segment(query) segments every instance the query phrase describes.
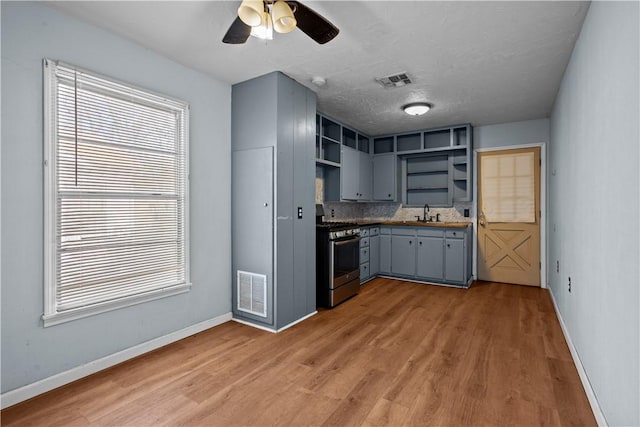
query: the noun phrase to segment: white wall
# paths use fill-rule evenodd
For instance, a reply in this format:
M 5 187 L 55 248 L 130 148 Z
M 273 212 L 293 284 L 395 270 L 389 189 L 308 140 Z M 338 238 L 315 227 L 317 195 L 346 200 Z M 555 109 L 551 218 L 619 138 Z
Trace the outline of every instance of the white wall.
M 538 119 L 474 127 L 474 136 L 473 145 L 474 149 L 480 149 L 497 148 L 510 146 L 544 142 L 549 142 L 549 118 Z
M 550 192 L 549 257 L 551 289 L 569 333 L 608 424 L 614 426 L 640 425 L 639 278 L 639 114 L 639 2 L 592 2 L 559 90 L 551 118 L 550 166 L 548 175 Z M 572 292 L 568 293 L 568 276 L 572 282 Z M 556 259 L 560 264 L 560 272 L 556 273 Z
M 2 392 L 9 391 L 163 335 L 230 312 L 230 113 L 230 86 L 182 66 L 128 41 L 69 17 L 38 3 L 2 2 L 2 70 L 2 151 L 1 155 L 2 211 L 1 320 Z M 191 105 L 190 124 L 191 207 L 190 211 L 191 241 L 190 245 L 192 290 L 188 293 L 134 306 L 47 328 L 42 328 L 43 298 L 43 146 L 42 61 L 44 57 L 62 60 L 133 84 L 188 101 Z

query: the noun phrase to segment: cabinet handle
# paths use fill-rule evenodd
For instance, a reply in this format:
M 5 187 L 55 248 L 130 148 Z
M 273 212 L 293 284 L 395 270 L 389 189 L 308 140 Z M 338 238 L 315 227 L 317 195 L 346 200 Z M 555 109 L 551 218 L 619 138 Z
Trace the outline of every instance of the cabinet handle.
M 422 241 L 419 241 L 419 245 L 422 246 Z
M 450 244 L 447 244 L 448 249 L 450 246 Z
M 411 239 L 409 242 L 410 246 L 412 243 Z
M 388 194 L 388 197 L 391 197 L 391 194 Z

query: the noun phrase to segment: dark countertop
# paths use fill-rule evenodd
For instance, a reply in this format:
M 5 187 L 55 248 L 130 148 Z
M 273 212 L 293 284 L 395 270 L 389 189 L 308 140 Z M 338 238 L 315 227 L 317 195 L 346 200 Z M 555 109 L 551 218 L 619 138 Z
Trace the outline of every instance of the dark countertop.
M 471 224 L 471 222 L 429 222 L 407 221 L 356 221 L 359 226 L 372 226 L 379 225 L 400 226 L 423 227 L 429 227 L 452 228 L 465 228 Z

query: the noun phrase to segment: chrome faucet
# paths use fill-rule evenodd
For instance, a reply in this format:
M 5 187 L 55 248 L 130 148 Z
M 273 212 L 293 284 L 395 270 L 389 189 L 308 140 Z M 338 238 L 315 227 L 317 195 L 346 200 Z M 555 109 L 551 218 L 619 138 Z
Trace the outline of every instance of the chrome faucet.
M 423 217 L 422 221 L 425 222 L 429 222 L 430 220 L 430 216 L 427 216 L 428 213 L 430 209 L 428 204 L 425 204 L 423 210 Z

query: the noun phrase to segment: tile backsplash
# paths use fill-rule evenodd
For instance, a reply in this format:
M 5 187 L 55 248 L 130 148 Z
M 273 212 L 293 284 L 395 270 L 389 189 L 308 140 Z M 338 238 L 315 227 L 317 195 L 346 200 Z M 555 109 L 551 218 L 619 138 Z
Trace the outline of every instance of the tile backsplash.
M 409 221 L 416 220 L 417 216 L 423 217 L 423 208 L 412 208 L 402 207 L 401 203 L 377 202 L 324 202 L 325 219 L 328 221 L 335 220 L 376 220 L 399 221 Z M 448 208 L 431 208 L 429 214 L 434 217 L 439 213 L 441 222 L 471 222 L 471 217 L 464 217 L 464 209 L 469 209 L 473 217 L 472 207 L 472 203 L 457 203 L 454 207 Z M 316 203 L 323 204 L 323 176 L 321 167 L 316 167 Z
M 324 207 L 326 220 L 375 220 L 398 221 L 415 221 L 417 216 L 423 217 L 423 208 L 404 207 L 399 203 L 369 202 L 349 203 L 351 202 L 325 202 Z M 472 209 L 472 203 L 460 203 L 450 208 L 430 208 L 429 215 L 435 217 L 440 214 L 440 222 L 471 222 L 471 217 L 464 217 L 464 209 Z

